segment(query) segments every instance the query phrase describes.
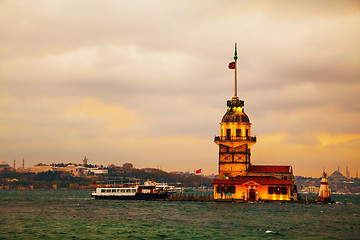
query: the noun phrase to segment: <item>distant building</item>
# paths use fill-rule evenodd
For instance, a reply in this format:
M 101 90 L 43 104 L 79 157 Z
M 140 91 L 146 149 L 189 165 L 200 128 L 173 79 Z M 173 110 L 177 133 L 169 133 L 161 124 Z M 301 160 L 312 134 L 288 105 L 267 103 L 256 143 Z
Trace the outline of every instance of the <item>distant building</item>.
M 3 161 L 1 162 L 0 163 L 0 172 L 4 172 L 11 171 L 12 167 L 11 169 L 10 165 Z
M 90 171 L 85 167 L 83 166 L 76 166 L 71 164 L 63 168 L 63 171 L 68 172 L 72 174 L 74 175 L 72 176 L 79 177 L 85 175 Z
M 44 172 L 53 171 L 53 167 L 50 165 L 41 164 L 37 165 L 29 169 L 29 172 L 38 174 L 39 173 Z
M 95 169 L 91 168 L 90 170 L 89 168 L 89 172 L 94 174 L 95 175 L 104 175 L 108 174 L 108 169 Z
M 19 168 L 15 170 L 17 171 L 15 172 L 20 173 L 28 173 L 29 171 L 29 169 Z
M 306 186 L 304 189 L 306 192 L 314 194 L 318 194 L 319 192 L 320 187 L 319 186 L 309 185 L 311 186 Z

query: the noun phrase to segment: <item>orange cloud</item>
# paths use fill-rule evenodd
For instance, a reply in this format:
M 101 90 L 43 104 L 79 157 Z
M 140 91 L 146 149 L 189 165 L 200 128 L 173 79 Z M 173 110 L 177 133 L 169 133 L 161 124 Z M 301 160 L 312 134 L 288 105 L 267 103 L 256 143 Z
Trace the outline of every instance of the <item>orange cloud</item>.
M 261 137 L 257 140 L 265 143 L 283 143 L 288 135 L 287 133 L 273 133 L 275 134 L 271 134 L 261 135 Z
M 319 141 L 321 146 L 336 145 L 336 144 L 348 142 L 354 140 L 360 139 L 360 134 L 341 134 L 333 135 L 326 133 L 321 133 L 316 135 L 318 140 Z
M 110 128 L 116 129 L 120 129 L 132 125 L 139 124 L 139 118 L 138 114 L 133 111 L 128 110 L 119 105 L 110 104 L 106 104 L 97 99 L 93 98 L 86 98 L 80 105 L 69 108 L 67 112 L 74 114 L 81 114 L 107 120 L 110 124 Z

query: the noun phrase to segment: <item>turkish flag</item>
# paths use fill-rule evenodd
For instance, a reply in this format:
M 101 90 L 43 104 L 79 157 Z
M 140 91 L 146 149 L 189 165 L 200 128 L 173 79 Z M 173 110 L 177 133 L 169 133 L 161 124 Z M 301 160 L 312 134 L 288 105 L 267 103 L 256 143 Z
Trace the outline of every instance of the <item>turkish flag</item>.
M 235 62 L 233 62 L 229 63 L 229 67 L 228 65 L 229 69 L 235 69 Z
M 195 170 L 197 171 L 194 173 L 199 174 L 200 174 L 202 169 L 197 169 L 199 170 Z

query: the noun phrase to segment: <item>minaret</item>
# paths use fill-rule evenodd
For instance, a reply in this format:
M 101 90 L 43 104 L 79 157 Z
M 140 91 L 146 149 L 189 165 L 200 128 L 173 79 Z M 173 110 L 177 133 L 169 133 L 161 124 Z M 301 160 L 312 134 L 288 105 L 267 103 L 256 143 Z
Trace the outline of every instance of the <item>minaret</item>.
M 24 166 L 24 157 L 22 163 L 22 168 L 25 169 Z
M 15 158 L 14 159 L 13 164 L 13 168 L 16 169 Z
M 321 202 L 331 202 L 330 194 L 330 190 L 328 186 L 327 177 L 327 175 L 324 171 L 322 176 L 320 188 L 319 192 L 318 201 Z
M 88 158 L 87 160 L 86 155 L 83 160 L 83 166 L 87 166 L 88 164 Z
M 214 141 L 219 147 L 219 179 L 226 179 L 246 175 L 250 166 L 250 149 L 256 142 L 256 137 L 251 137 L 251 124 L 248 117 L 244 111 L 244 101 L 240 100 L 237 95 L 237 54 L 236 43 L 235 46 L 234 62 L 229 63 L 229 68 L 235 70 L 235 78 L 234 95 L 231 100 L 227 100 L 227 111 L 223 117 L 220 126 L 220 136 L 216 136 Z

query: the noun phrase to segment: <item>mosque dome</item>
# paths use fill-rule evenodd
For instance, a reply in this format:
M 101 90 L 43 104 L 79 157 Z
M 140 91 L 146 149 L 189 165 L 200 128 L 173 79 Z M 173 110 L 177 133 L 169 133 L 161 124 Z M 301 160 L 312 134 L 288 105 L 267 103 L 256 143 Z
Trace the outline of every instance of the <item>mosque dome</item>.
M 221 122 L 223 123 L 226 122 L 246 123 L 250 123 L 248 116 L 244 113 L 244 111 L 242 107 L 229 107 L 226 113 L 223 117 Z

